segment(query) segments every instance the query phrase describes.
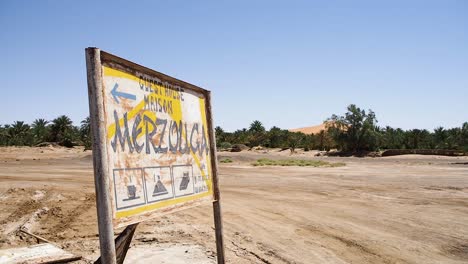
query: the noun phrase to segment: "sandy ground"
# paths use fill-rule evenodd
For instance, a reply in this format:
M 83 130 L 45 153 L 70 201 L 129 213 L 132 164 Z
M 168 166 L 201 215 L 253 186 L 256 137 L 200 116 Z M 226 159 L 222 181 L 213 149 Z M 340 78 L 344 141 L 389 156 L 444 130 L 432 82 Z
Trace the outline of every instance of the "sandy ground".
M 312 152 L 294 154 L 294 158 L 319 159 L 334 162 L 345 162 L 347 166 L 332 168 L 281 167 L 254 167 L 249 164 L 262 156 L 274 159 L 290 157 L 288 152 L 269 151 L 268 153 L 247 151 L 239 153 L 220 153 L 220 159 L 231 158 L 235 162 L 220 165 L 220 175 L 226 249 L 228 263 L 468 263 L 468 164 L 468 157 L 403 156 L 380 158 L 340 158 L 314 157 Z M 17 247 L 35 243 L 34 239 L 17 232 L 20 226 L 57 244 L 66 250 L 84 257 L 79 263 L 90 263 L 99 255 L 91 153 L 76 149 L 46 148 L 0 148 L 0 248 Z M 140 224 L 125 263 L 215 263 L 215 247 L 211 204 L 168 215 Z

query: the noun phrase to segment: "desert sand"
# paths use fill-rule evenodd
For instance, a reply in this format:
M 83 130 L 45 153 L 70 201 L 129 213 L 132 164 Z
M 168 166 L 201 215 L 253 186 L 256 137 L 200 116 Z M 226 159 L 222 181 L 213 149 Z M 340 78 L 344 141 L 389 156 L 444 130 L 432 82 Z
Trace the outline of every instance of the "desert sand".
M 220 159 L 231 158 L 234 162 L 220 165 L 220 179 L 227 263 L 468 263 L 468 157 L 448 157 L 411 155 L 380 158 L 347 158 L 313 157 L 314 152 L 302 152 L 292 155 L 287 151 L 270 150 L 266 151 L 233 153 L 225 152 L 219 153 Z M 50 147 L 38 148 L 0 148 L 0 249 L 34 244 L 36 240 L 16 231 L 21 227 L 43 237 L 70 252 L 83 256 L 77 263 L 92 263 L 99 255 L 93 175 L 90 151 Z M 198 207 L 159 217 L 139 225 L 125 263 L 215 263 L 215 247 L 211 204 L 206 204 Z M 250 164 L 257 159 L 267 157 L 272 159 L 291 158 L 315 159 L 347 163 L 342 167 L 254 167 Z
M 290 132 L 300 132 L 306 134 L 317 134 L 321 132 L 321 131 L 325 131 L 327 129 L 326 124 L 327 126 L 326 122 L 322 123 L 323 124 L 313 126 L 297 128 L 293 129 L 289 129 Z

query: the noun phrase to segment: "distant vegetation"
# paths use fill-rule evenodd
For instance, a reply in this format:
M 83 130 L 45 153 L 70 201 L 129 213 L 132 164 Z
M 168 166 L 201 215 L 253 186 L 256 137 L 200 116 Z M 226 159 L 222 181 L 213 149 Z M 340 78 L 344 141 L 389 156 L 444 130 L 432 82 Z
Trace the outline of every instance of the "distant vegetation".
M 275 126 L 268 130 L 257 120 L 252 122 L 249 128 L 240 129 L 233 132 L 226 132 L 219 126 L 215 128 L 217 149 L 235 149 L 242 150 L 243 144 L 250 148 L 259 146 L 270 148 L 290 149 L 293 153 L 298 147 L 307 150 L 325 150 L 336 149 L 346 152 L 375 151 L 389 149 L 403 149 L 407 150 L 418 149 L 441 149 L 468 152 L 468 122 L 463 123 L 460 127 L 450 128 L 437 127 L 432 131 L 424 129 L 415 129 L 405 130 L 388 126 L 380 128 L 377 124 L 376 114 L 371 110 L 366 111 L 354 105 L 349 105 L 344 115 L 333 115 L 325 121 L 328 128 L 310 136 L 300 132 L 292 132 Z M 53 142 L 63 146 L 71 147 L 75 145 L 84 145 L 87 150 L 91 148 L 90 122 L 89 117 L 80 122 L 80 126 L 75 126 L 69 117 L 63 115 L 51 120 L 37 119 L 30 124 L 20 121 L 16 121 L 12 124 L 0 125 L 0 146 L 34 146 L 46 142 Z
M 279 160 L 263 159 L 259 159 L 254 163 L 251 164 L 254 166 L 301 166 L 322 167 L 338 167 L 345 166 L 345 163 L 332 163 L 324 161 L 318 160 L 307 160 L 291 159 Z
M 275 126 L 267 131 L 260 121 L 253 121 L 249 128 L 240 129 L 233 132 L 226 132 L 219 126 L 215 128 L 217 144 L 218 148 L 222 149 L 241 144 L 251 147 L 261 146 L 271 148 L 278 148 L 294 150 L 300 148 L 306 150 L 325 150 L 336 149 L 347 152 L 374 151 L 388 149 L 439 149 L 456 150 L 468 153 L 468 122 L 463 123 L 461 127 L 449 128 L 438 127 L 431 131 L 424 129 L 415 129 L 405 130 L 388 126 L 380 128 L 377 124 L 376 114 L 371 110 L 366 111 L 352 104 L 348 106 L 347 111 L 344 115 L 333 115 L 327 119 L 327 129 L 316 134 L 308 135 L 298 132 L 292 132 Z
M 219 161 L 221 163 L 232 163 L 233 161 L 233 160 L 229 158 L 226 158 Z
M 22 121 L 16 121 L 12 124 L 8 125 L 0 125 L 0 146 L 34 146 L 46 142 L 56 143 L 63 146 L 72 147 L 75 145 L 84 145 L 86 149 L 91 149 L 90 122 L 89 117 L 85 119 L 81 122 L 81 126 L 74 126 L 72 121 L 68 116 L 62 115 L 50 121 L 43 119 L 37 119 L 31 124 L 27 124 Z

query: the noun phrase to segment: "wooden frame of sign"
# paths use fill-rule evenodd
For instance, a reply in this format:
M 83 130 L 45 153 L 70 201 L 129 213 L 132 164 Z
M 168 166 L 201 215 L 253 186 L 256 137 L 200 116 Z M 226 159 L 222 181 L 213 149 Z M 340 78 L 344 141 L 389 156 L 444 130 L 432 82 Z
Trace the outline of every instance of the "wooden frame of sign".
M 210 91 L 150 69 L 95 48 L 86 48 L 86 57 L 90 115 L 93 144 L 93 159 L 101 256 L 102 263 L 116 264 L 116 247 L 114 241 L 114 228 L 131 226 L 133 230 L 127 230 L 130 241 L 137 223 L 179 210 L 189 208 L 211 200 L 213 204 L 218 263 L 224 263 L 224 251 L 222 231 L 222 223 L 215 138 L 214 133 Z

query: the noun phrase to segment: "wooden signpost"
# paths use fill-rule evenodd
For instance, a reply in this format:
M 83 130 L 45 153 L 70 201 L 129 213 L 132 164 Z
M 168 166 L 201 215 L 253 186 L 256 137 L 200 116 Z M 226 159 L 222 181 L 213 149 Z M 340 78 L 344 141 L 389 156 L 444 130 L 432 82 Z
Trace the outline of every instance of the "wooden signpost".
M 86 57 L 90 114 L 93 142 L 93 159 L 101 256 L 100 263 L 122 263 L 136 227 L 137 223 L 179 210 L 189 208 L 210 200 L 213 204 L 218 263 L 224 263 L 224 253 L 220 199 L 218 182 L 216 148 L 212 117 L 210 92 L 194 85 L 176 79 L 102 51 L 97 48 L 86 48 Z M 114 228 L 127 227 L 125 231 L 114 241 Z

